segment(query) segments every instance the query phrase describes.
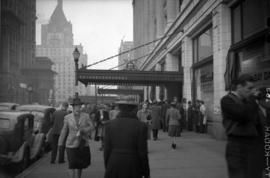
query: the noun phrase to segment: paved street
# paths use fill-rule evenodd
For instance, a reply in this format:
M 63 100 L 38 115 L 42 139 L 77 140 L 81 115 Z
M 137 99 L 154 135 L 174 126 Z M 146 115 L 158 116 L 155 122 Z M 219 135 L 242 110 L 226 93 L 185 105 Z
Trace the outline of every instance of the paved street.
M 157 141 L 149 141 L 149 154 L 151 173 L 151 178 L 227 178 L 226 167 L 224 155 L 225 142 L 212 139 L 209 135 L 205 135 L 188 132 L 184 132 L 178 141 L 176 150 L 172 150 L 170 147 L 170 138 L 162 132 L 160 132 L 160 139 Z M 53 165 L 49 163 L 50 158 L 50 154 L 47 154 L 46 156 L 17 177 L 18 178 L 61 178 L 68 177 L 69 173 L 68 174 L 67 164 L 57 164 Z M 102 178 L 104 173 L 102 152 L 98 150 L 100 143 L 92 141 L 91 145 L 92 165 L 83 171 L 83 178 L 91 177 L 92 178 Z

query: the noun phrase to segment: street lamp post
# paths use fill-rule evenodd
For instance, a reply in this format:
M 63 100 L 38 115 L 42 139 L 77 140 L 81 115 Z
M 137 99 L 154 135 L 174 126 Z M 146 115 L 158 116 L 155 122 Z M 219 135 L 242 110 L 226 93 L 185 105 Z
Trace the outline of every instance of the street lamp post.
M 75 86 L 78 86 L 78 73 L 77 75 L 78 71 L 78 63 L 80 55 L 80 53 L 77 47 L 76 47 L 73 53 L 74 60 L 75 64 Z

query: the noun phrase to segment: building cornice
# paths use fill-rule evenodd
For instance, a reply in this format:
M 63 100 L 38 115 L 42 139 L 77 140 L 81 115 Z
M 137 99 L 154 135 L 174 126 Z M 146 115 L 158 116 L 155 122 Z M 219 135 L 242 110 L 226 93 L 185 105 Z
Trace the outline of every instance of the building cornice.
M 225 0 L 200 0 L 202 1 L 196 0 L 191 0 L 183 10 L 177 17 L 173 23 L 167 31 L 166 31 L 163 39 L 159 41 L 149 56 L 141 66 L 141 70 L 149 70 L 161 60 L 165 57 L 168 52 L 172 52 L 177 45 L 181 43 L 181 42 L 185 36 L 191 36 L 194 31 L 195 27 L 199 24 L 206 19 L 208 20 L 209 16 L 211 17 L 211 11 L 224 1 Z M 198 16 L 198 18 L 194 18 L 194 16 Z M 204 9 L 204 11 L 201 10 Z

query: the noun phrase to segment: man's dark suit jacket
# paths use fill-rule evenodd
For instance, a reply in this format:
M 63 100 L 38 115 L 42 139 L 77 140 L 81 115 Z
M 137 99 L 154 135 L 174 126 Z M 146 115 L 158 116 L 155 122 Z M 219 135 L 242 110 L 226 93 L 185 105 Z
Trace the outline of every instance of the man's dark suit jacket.
M 61 130 L 63 126 L 64 117 L 68 114 L 68 112 L 63 110 L 58 110 L 54 112 L 52 118 L 53 118 L 53 122 L 52 133 L 54 135 L 60 135 L 61 131 Z
M 221 109 L 223 117 L 223 124 L 225 128 L 228 137 L 234 136 L 241 137 L 253 137 L 260 136 L 256 127 L 258 124 L 258 107 L 254 100 L 249 99 L 243 100 L 239 99 L 236 95 L 230 93 L 226 95 L 221 99 Z
M 149 177 L 149 164 L 148 159 L 147 136 L 147 126 L 135 118 L 131 118 L 119 117 L 114 120 L 110 121 L 106 126 L 105 135 L 105 141 L 104 158 L 106 171 L 105 174 L 105 178 L 113 178 L 111 177 L 124 178 L 131 177 L 141 178 L 142 176 Z

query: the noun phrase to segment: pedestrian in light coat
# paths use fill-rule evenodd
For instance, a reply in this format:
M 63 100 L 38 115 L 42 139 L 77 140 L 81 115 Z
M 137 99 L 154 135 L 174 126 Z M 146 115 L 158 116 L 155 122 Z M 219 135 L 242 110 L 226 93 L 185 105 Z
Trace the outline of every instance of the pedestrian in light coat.
M 168 135 L 173 139 L 171 147 L 174 149 L 176 149 L 176 137 L 179 137 L 180 135 L 180 122 L 181 116 L 179 111 L 176 107 L 177 103 L 176 102 L 172 102 L 171 104 L 171 108 L 168 109 L 166 113 L 166 120 L 168 124 L 169 128 Z
M 61 132 L 59 139 L 58 145 L 61 146 L 65 143 L 64 142 L 65 137 L 67 137 L 66 142 L 66 149 L 69 165 L 69 169 L 71 169 L 72 178 L 80 178 L 82 173 L 82 169 L 87 168 L 90 164 L 91 157 L 90 153 L 89 142 L 89 137 L 91 133 L 92 130 L 94 130 L 94 127 L 90 119 L 88 114 L 84 113 L 81 113 L 81 104 L 82 104 L 79 98 L 75 98 L 72 103 L 73 109 L 73 113 L 66 115 L 64 121 L 64 125 Z
M 147 134 L 148 132 L 147 136 L 148 134 L 148 139 L 152 138 L 151 137 L 151 123 L 152 125 L 151 111 L 148 106 L 148 103 L 146 102 L 145 101 L 142 105 L 142 109 L 137 112 L 137 117 L 139 120 L 140 121 L 146 124 L 148 129 Z

